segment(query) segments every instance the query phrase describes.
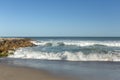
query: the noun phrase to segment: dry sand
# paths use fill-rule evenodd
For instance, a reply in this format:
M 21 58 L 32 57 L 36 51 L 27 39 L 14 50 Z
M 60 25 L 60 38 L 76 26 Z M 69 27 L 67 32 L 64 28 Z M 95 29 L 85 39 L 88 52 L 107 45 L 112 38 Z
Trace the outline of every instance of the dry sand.
M 0 80 L 70 80 L 68 78 L 58 77 L 56 77 L 56 76 L 49 73 L 45 71 L 35 69 L 20 67 L 19 67 L 4 65 L 0 64 Z

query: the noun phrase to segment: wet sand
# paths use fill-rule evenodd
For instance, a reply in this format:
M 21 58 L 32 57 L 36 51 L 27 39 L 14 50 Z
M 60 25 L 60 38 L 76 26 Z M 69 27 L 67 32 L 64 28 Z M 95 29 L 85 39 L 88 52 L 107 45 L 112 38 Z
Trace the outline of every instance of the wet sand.
M 0 64 L 0 80 L 69 80 L 67 79 L 68 78 L 58 77 L 49 73 L 45 71 L 35 69 L 23 67 L 19 67 L 4 65 Z

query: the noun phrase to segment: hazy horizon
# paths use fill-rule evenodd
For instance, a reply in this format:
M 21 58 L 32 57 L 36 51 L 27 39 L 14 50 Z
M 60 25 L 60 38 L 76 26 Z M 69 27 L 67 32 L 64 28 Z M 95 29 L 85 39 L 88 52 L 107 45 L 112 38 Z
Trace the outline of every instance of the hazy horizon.
M 61 38 L 65 38 L 63 37 L 68 38 L 73 38 L 71 37 L 76 38 L 120 38 L 120 36 L 0 36 L 0 38 L 9 38 L 16 37 L 21 38 L 19 37 L 24 38 L 29 38 L 32 37 L 30 38 L 34 37 L 32 38 L 36 37 L 47 38 L 58 38 L 56 37 Z

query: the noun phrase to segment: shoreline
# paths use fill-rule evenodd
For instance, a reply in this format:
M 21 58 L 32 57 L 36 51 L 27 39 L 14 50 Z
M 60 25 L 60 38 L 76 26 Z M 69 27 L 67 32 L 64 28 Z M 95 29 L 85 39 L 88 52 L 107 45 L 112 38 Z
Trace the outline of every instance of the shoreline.
M 63 76 L 61 75 L 56 75 L 49 72 L 49 71 L 37 69 L 29 67 L 22 66 L 12 65 L 7 64 L 3 63 L 1 64 L 0 62 L 0 80 L 77 80 L 72 78 L 72 77 L 64 75 Z M 31 42 L 32 40 L 33 39 L 23 38 L 0 38 L 0 55 L 1 59 L 3 56 L 3 58 L 8 56 L 9 55 L 13 55 L 16 49 L 17 50 L 18 48 L 29 47 L 37 46 Z
M 50 73 L 44 70 L 37 69 L 26 67 L 17 66 L 11 65 L 13 66 L 5 64 L 0 64 L 0 80 L 75 80 L 70 78 L 69 79 L 66 75 L 66 78 L 65 76 L 61 77 L 63 76 L 57 76 Z

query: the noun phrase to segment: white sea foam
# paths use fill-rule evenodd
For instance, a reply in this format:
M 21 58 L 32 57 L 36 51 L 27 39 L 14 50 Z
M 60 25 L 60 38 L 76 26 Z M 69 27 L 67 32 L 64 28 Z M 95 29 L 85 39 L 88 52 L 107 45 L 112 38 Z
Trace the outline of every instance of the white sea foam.
M 71 53 L 73 52 L 69 52 L 67 51 L 63 52 L 59 53 L 61 52 L 55 53 L 51 52 L 47 53 L 49 52 L 34 51 L 30 49 L 24 48 L 20 48 L 22 49 L 18 49 L 14 54 L 15 55 L 11 55 L 8 57 L 13 58 L 20 58 L 24 59 L 22 58 L 26 59 L 30 58 L 28 59 L 38 59 L 53 60 L 61 60 L 76 61 L 120 61 L 120 54 L 118 53 L 113 53 L 101 54 L 95 53 L 85 54 L 81 52 Z
M 59 43 L 63 43 L 65 45 L 69 45 L 82 46 L 90 46 L 98 44 L 96 45 L 102 45 L 112 47 L 120 47 L 120 41 L 32 41 L 35 45 L 39 45 L 43 46 L 49 43 L 50 44 L 52 44 L 54 46 L 58 45 Z

